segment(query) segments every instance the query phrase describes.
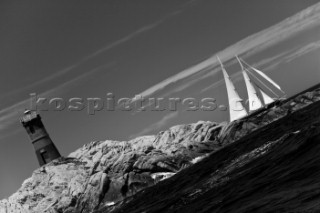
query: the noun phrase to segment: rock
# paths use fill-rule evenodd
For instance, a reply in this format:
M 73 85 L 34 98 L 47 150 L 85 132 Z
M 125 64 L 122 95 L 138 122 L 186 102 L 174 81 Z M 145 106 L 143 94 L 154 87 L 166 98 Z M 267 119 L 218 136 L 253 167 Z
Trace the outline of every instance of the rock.
M 155 182 L 158 182 L 166 179 L 171 177 L 175 174 L 177 173 L 167 172 L 160 172 L 158 173 L 153 173 L 151 176 L 153 180 L 154 178 Z
M 19 190 L 9 198 L 1 201 L 0 206 L 1 211 L 26 212 L 90 212 L 100 206 L 110 205 L 136 193 L 145 188 L 151 186 L 190 165 L 193 158 L 212 151 L 218 147 L 209 145 L 217 141 L 207 141 L 206 137 L 213 139 L 217 136 L 224 125 L 211 122 L 200 121 L 195 124 L 181 125 L 175 126 L 157 135 L 139 137 L 129 141 L 110 141 L 112 140 L 90 142 L 74 152 L 67 157 L 56 160 L 36 170 L 31 177 L 24 182 Z

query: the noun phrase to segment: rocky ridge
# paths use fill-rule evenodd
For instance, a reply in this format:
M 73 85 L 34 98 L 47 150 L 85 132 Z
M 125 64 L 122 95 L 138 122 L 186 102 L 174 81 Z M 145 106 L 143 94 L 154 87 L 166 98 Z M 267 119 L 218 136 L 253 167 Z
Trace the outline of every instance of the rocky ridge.
M 161 132 L 157 135 L 145 136 L 139 137 L 129 141 L 96 141 L 89 143 L 72 153 L 67 157 L 56 160 L 34 171 L 32 177 L 24 181 L 21 188 L 15 193 L 7 199 L 0 201 L 0 212 L 90 212 L 102 205 L 110 205 L 126 197 L 134 194 L 144 188 L 153 185 L 161 180 L 171 176 L 194 163 L 196 158 L 217 149 L 221 146 L 217 140 L 222 129 L 227 125 L 224 123 L 220 124 L 212 122 L 199 121 L 193 124 L 175 126 L 166 131 Z

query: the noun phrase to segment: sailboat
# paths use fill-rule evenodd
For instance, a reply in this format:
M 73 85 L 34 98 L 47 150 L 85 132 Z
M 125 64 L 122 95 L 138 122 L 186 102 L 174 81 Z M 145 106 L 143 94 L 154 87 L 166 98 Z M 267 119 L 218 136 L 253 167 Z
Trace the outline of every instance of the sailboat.
M 279 90 L 283 92 L 280 86 L 276 83 L 269 77 L 261 71 L 251 66 L 237 56 L 236 57 L 241 67 L 241 71 L 244 79 L 248 95 L 248 100 L 249 110 L 247 111 L 243 105 L 242 100 L 235 88 L 235 87 L 225 69 L 218 55 L 217 58 L 220 64 L 224 78 L 227 90 L 229 104 L 230 122 L 234 121 L 249 115 L 256 111 L 273 103 L 276 99 L 271 98 L 266 92 L 249 77 L 249 73 L 253 77 L 276 96 L 279 97 L 276 93 L 258 78 L 252 73 L 255 72 L 261 77 L 263 78 Z M 247 69 L 243 64 L 247 65 L 251 69 Z

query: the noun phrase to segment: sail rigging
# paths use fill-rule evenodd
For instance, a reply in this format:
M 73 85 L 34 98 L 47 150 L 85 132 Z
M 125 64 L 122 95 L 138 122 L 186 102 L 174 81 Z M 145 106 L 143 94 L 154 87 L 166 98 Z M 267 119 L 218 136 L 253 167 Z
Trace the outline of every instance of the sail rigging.
M 230 122 L 241 118 L 248 115 L 246 110 L 242 104 L 242 100 L 238 94 L 231 80 L 218 56 L 217 56 L 219 63 L 220 63 L 224 78 L 226 85 L 229 103 Z

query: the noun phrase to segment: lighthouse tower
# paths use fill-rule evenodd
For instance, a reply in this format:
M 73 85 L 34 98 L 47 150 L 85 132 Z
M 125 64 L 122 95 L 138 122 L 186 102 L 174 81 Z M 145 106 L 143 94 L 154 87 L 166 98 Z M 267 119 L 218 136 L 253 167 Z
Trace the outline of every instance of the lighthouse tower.
M 26 110 L 20 120 L 22 124 L 26 130 L 32 143 L 34 147 L 37 158 L 40 165 L 41 166 L 46 164 L 57 158 L 61 157 L 60 153 L 59 152 L 49 136 L 41 120 L 41 118 L 39 114 L 38 114 L 34 111 Z

